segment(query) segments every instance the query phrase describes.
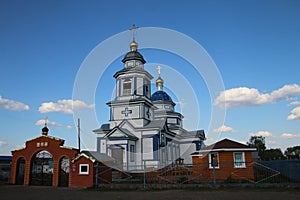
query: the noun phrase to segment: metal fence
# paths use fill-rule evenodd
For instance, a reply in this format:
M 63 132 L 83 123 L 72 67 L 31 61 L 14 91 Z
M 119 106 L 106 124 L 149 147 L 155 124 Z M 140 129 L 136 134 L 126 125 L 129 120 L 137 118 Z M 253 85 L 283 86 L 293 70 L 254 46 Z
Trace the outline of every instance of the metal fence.
M 280 185 L 300 188 L 300 160 L 277 160 L 275 161 L 265 161 L 246 163 L 240 167 L 235 167 L 236 163 L 230 162 L 221 162 L 216 166 L 211 167 L 212 163 L 203 163 L 195 165 L 170 165 L 166 167 L 149 165 L 141 166 L 133 166 L 131 170 L 121 170 L 117 168 L 112 168 L 105 166 L 96 166 L 95 179 L 95 187 L 122 188 L 150 188 L 195 187 L 207 187 L 230 186 L 250 185 L 257 186 L 280 186 Z M 7 163 L 0 163 L 0 184 L 9 184 L 11 164 Z
M 224 162 L 220 163 L 216 166 L 212 166 L 211 163 L 203 163 L 195 165 L 170 165 L 165 167 L 157 166 L 133 166 L 132 169 L 144 169 L 139 171 L 123 171 L 116 168 L 109 168 L 101 166 L 97 167 L 95 177 L 95 186 L 98 187 L 121 188 L 157 188 L 200 187 L 236 186 L 246 185 L 253 186 L 277 186 L 282 185 L 287 186 L 300 187 L 300 179 L 299 174 L 300 164 L 300 160 L 290 161 L 283 160 L 281 161 L 269 161 L 246 163 L 243 165 L 236 165 L 236 163 L 230 162 Z

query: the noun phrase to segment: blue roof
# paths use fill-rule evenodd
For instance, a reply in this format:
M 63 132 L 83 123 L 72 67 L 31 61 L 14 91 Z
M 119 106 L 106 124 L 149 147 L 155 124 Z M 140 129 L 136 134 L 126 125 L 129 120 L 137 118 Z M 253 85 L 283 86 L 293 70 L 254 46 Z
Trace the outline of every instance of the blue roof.
M 166 101 L 173 102 L 171 98 L 166 92 L 162 91 L 156 91 L 156 92 L 152 94 L 151 99 L 153 101 Z
M 11 161 L 12 160 L 12 156 L 0 156 L 0 161 Z

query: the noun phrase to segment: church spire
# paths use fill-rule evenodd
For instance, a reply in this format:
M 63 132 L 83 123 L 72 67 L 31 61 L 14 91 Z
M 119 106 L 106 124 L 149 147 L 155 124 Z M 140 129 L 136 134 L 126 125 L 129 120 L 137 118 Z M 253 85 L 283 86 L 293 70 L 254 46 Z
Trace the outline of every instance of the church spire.
M 135 40 L 135 35 L 137 29 L 138 29 L 137 25 L 136 27 L 134 23 L 133 26 L 129 29 L 132 33 L 132 42 L 130 43 L 130 47 L 131 51 L 137 51 L 138 45 L 136 41 Z
M 164 90 L 163 89 L 164 80 L 160 77 L 161 69 L 161 67 L 159 66 L 157 67 L 158 73 L 158 77 L 156 81 L 157 90 L 160 91 Z
M 122 61 L 125 65 L 125 69 L 126 67 L 133 68 L 138 66 L 142 68 L 143 68 L 143 65 L 141 65 L 146 63 L 146 62 L 143 57 L 138 51 L 138 45 L 136 41 L 135 40 L 135 34 L 138 27 L 134 25 L 129 29 L 132 33 L 132 41 L 130 44 L 130 49 L 131 51 L 126 54 Z M 138 62 L 132 62 L 130 61 L 140 61 Z M 129 63 L 126 62 L 129 61 Z

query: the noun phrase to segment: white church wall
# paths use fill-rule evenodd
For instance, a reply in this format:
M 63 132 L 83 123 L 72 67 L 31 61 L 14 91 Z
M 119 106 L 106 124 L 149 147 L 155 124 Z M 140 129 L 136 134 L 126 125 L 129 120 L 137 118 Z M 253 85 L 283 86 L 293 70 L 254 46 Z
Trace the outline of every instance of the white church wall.
M 143 78 L 141 77 L 137 77 L 137 95 L 143 95 Z
M 141 167 L 142 163 L 142 140 L 140 139 L 136 141 L 135 142 L 136 147 L 135 156 L 136 160 L 135 164 L 138 165 L 140 165 Z
M 139 106 L 123 106 L 121 107 L 114 107 L 113 112 L 113 116 L 114 114 L 113 118 L 114 120 L 125 119 L 139 118 L 139 114 L 140 110 L 139 111 Z
M 142 139 L 143 145 L 143 160 L 151 160 L 155 159 L 153 157 L 153 138 L 144 138 Z
M 106 139 L 102 139 L 99 141 L 100 145 L 100 153 L 105 153 L 106 155 L 107 151 L 107 144 Z

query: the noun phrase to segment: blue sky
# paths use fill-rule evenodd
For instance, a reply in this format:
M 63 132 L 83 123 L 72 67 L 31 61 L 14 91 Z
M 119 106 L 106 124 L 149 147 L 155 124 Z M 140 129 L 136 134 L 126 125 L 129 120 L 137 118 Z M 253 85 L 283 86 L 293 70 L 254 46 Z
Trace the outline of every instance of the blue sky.
M 66 139 L 66 145 L 75 147 L 77 143 L 77 132 L 71 109 L 73 86 L 79 69 L 83 61 L 96 46 L 109 37 L 129 29 L 133 23 L 141 27 L 160 27 L 175 30 L 189 36 L 202 45 L 217 66 L 223 80 L 225 90 L 220 97 L 212 100 L 201 77 L 190 82 L 194 87 L 198 87 L 204 91 L 197 95 L 201 110 L 200 125 L 207 132 L 207 143 L 213 142 L 217 131 L 220 138 L 226 137 L 243 142 L 248 141 L 251 135 L 265 135 L 268 148 L 280 148 L 284 150 L 288 147 L 300 144 L 300 36 L 300 2 L 295 0 L 231 1 L 174 1 L 92 1 L 65 0 L 61 1 L 47 0 L 41 1 L 1 0 L 0 5 L 0 105 L 0 155 L 9 155 L 11 150 L 22 147 L 25 141 L 40 136 L 43 125 L 41 120 L 48 116 L 49 120 L 50 136 Z M 99 124 L 109 120 L 109 110 L 105 103 L 111 98 L 114 82 L 113 74 L 123 66 L 120 57 L 108 67 L 99 83 L 95 96 L 96 102 L 73 102 L 78 109 L 95 109 Z M 147 62 L 164 64 L 179 71 L 188 63 L 167 52 L 140 49 Z M 210 118 L 211 104 L 221 109 L 227 108 L 224 127 L 212 127 L 211 131 L 207 131 Z M 96 128 L 88 126 L 88 119 L 82 119 L 83 148 L 93 149 L 95 144 L 92 130 Z M 189 95 L 176 96 L 171 88 L 174 82 L 165 75 L 165 85 L 174 100 L 179 103 L 177 110 L 187 110 Z M 193 128 L 193 117 L 184 112 L 186 129 Z M 144 41 L 136 33 L 139 44 Z M 155 69 L 151 68 L 152 75 L 156 78 Z M 223 102 L 221 96 L 226 96 L 227 101 Z M 187 74 L 192 73 L 187 66 Z M 157 89 L 152 85 L 152 93 Z

